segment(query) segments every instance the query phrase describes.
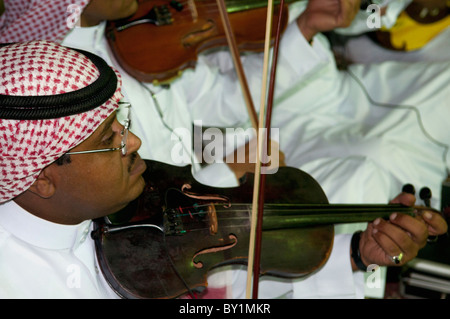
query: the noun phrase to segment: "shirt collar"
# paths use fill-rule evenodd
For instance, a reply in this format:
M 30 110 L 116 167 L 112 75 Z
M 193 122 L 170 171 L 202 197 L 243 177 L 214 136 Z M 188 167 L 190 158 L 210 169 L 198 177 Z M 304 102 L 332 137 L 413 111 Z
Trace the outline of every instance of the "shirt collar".
M 76 225 L 66 225 L 54 223 L 40 218 L 27 212 L 12 200 L 0 206 L 0 226 L 13 235 L 21 240 L 38 247 L 57 250 L 68 249 L 74 249 L 85 240 L 89 232 L 90 226 L 92 221 L 88 220 Z

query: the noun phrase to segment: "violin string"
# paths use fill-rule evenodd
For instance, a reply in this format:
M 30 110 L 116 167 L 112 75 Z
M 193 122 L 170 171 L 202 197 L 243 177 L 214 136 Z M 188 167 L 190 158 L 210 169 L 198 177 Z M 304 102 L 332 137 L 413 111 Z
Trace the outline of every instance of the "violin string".
M 189 232 L 202 231 L 208 231 L 211 229 L 208 227 L 202 227 L 204 228 L 199 227 L 197 228 L 187 228 L 182 230 L 187 233 Z M 249 228 L 249 225 L 246 225 L 240 224 L 238 225 L 225 225 L 221 227 L 222 231 L 224 229 L 230 228 L 232 229 L 241 228 Z
M 352 212 L 348 205 L 339 205 L 342 207 L 333 208 L 331 211 L 329 208 L 323 207 L 319 209 L 310 205 L 300 205 L 297 207 L 292 208 L 285 204 L 274 204 L 272 205 L 265 205 L 266 209 L 264 210 L 266 214 L 275 213 L 279 214 L 284 213 L 292 217 L 297 216 L 302 216 L 302 218 L 306 218 L 311 217 L 311 215 L 318 217 L 320 216 L 325 217 L 339 213 L 355 213 L 355 211 Z M 230 208 L 220 209 L 214 209 L 215 213 L 220 213 L 216 218 L 217 222 L 221 222 L 221 227 L 221 229 L 230 228 L 238 228 L 240 227 L 249 228 L 250 226 L 251 209 L 249 204 L 237 204 Z M 374 216 L 380 217 L 385 213 L 389 214 L 393 211 L 390 209 L 386 209 L 386 205 L 360 205 L 361 214 L 367 213 L 365 217 L 375 218 Z M 186 213 L 182 210 L 191 209 L 197 210 L 200 207 L 208 207 L 212 205 L 204 204 L 206 205 L 198 205 L 190 207 L 185 207 L 182 209 L 178 208 L 174 209 L 179 212 L 175 217 L 189 217 L 194 220 L 194 216 L 201 215 L 207 215 L 207 211 L 190 211 Z M 194 224 L 190 224 L 188 221 L 184 221 L 182 232 L 205 231 L 205 230 L 209 231 L 210 227 L 199 227 L 196 223 L 194 228 L 189 228 Z M 235 224 L 231 225 L 227 224 L 222 224 L 224 222 L 232 222 L 235 221 L 244 221 L 247 223 Z M 230 216 L 230 214 L 235 214 L 237 213 L 247 213 L 243 216 Z M 401 211 L 401 207 L 395 207 L 395 211 Z M 309 210 L 305 212 L 304 206 L 309 206 Z M 404 207 L 405 210 L 411 210 L 407 207 Z M 274 208 L 268 208 L 268 206 L 274 206 Z M 238 206 L 243 206 L 243 208 L 236 207 Z M 194 222 L 198 222 L 197 218 Z
M 246 8 L 253 6 L 260 6 L 262 1 L 260 0 L 225 0 L 225 1 L 227 8 L 230 7 L 239 6 L 243 6 Z M 197 7 L 216 8 L 217 8 L 217 3 L 213 0 L 196 0 L 194 1 L 193 1 Z M 182 5 L 184 7 L 188 7 L 190 2 L 191 1 L 188 0 L 184 1 L 178 1 L 178 3 Z
M 350 211 L 354 212 L 357 209 L 369 212 L 381 212 L 392 211 L 387 205 L 345 205 L 346 204 L 339 205 L 335 205 L 327 207 L 326 205 L 304 205 L 300 204 L 296 206 L 291 204 L 267 204 L 263 206 L 266 213 L 285 213 L 296 212 L 301 215 L 301 211 L 313 212 L 316 214 L 322 212 L 326 213 L 331 212 L 345 212 Z M 200 205 L 178 207 L 174 209 L 182 213 L 176 215 L 176 217 L 202 215 L 207 214 L 207 211 L 197 211 L 201 208 L 209 208 L 212 204 L 204 204 Z M 251 211 L 251 204 L 239 203 L 235 203 L 231 207 L 218 209 L 216 207 L 220 205 L 215 204 L 214 212 L 222 214 L 227 213 L 238 213 Z M 403 207 L 396 207 L 396 210 L 401 211 Z M 406 207 L 404 209 L 409 211 L 411 209 Z M 183 212 L 183 210 L 190 211 L 187 213 Z
M 176 12 L 176 21 L 179 22 L 187 21 L 192 22 L 193 13 L 192 12 L 190 2 L 189 0 L 181 1 L 177 2 L 183 7 L 183 10 L 179 12 Z M 215 1 L 211 0 L 196 0 L 191 3 L 194 3 L 196 8 L 207 11 L 201 13 L 210 14 L 218 14 L 219 10 Z M 242 11 L 245 10 L 251 9 L 253 5 L 260 6 L 261 0 L 246 0 L 243 6 L 242 0 L 235 1 L 230 0 L 226 1 L 227 8 L 243 7 Z

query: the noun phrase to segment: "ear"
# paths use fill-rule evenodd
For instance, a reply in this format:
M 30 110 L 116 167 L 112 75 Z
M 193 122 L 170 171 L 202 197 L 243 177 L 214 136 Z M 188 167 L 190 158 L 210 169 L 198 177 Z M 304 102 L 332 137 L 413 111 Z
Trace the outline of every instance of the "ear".
M 39 197 L 47 199 L 53 196 L 56 190 L 56 188 L 54 180 L 52 176 L 50 167 L 45 167 L 40 173 L 36 181 L 33 183 L 29 189 L 31 192 L 39 196 Z

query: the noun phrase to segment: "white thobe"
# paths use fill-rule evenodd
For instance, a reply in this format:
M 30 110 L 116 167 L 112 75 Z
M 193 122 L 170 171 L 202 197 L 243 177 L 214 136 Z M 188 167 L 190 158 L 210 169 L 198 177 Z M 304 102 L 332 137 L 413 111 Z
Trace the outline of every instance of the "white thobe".
M 66 225 L 56 224 L 39 218 L 27 212 L 12 201 L 0 205 L 0 298 L 19 298 L 23 299 L 48 298 L 54 299 L 95 298 L 118 298 L 116 294 L 110 289 L 99 270 L 96 259 L 94 243 L 90 236 L 92 221 L 85 221 L 78 225 Z

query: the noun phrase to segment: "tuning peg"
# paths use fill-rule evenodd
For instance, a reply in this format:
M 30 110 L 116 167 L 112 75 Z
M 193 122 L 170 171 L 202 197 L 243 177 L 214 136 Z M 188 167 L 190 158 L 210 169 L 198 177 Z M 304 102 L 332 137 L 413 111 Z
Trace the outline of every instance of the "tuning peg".
M 411 184 L 405 184 L 402 188 L 402 192 L 403 192 L 415 195 L 415 189 L 413 185 Z
M 432 192 L 431 192 L 430 188 L 426 187 L 423 187 L 420 191 L 419 195 L 422 200 L 424 201 L 425 205 L 425 206 L 430 207 L 430 200 L 432 196 Z

